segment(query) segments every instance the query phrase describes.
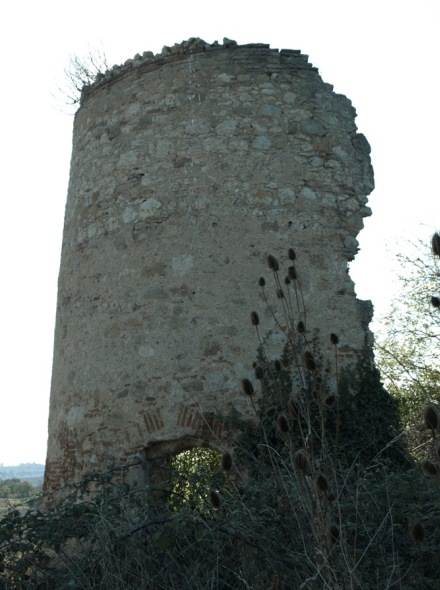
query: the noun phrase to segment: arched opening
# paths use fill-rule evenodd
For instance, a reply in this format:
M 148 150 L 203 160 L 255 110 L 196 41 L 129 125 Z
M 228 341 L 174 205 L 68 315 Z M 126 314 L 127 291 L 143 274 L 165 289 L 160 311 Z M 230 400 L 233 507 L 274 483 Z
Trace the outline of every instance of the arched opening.
M 126 476 L 125 481 L 139 490 L 144 489 L 148 492 L 151 503 L 156 505 L 160 504 L 173 511 L 203 511 L 209 508 L 209 498 L 211 490 L 223 487 L 225 482 L 225 474 L 221 467 L 222 457 L 222 452 L 215 448 L 209 446 L 206 442 L 192 439 L 181 439 L 174 441 L 163 441 L 148 448 L 134 457 Z
M 209 507 L 209 498 L 211 490 L 224 486 L 224 474 L 221 468 L 221 461 L 222 455 L 217 449 L 199 447 L 192 448 L 168 457 L 168 463 L 171 469 L 170 492 L 168 499 L 170 508 L 175 511 L 198 511 L 202 512 Z

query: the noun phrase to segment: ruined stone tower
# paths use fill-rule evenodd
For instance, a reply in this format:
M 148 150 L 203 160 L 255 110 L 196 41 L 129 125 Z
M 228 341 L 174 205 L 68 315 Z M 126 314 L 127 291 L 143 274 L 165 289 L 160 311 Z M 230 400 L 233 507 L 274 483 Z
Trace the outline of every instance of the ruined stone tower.
M 261 315 L 264 332 L 274 327 L 257 287 L 258 277 L 266 272 L 266 257 L 270 253 L 282 259 L 289 246 L 297 251 L 310 329 L 318 327 L 325 352 L 330 332 L 339 334 L 341 356 L 349 359 L 365 346 L 365 320 L 346 267 L 357 251 L 356 237 L 369 210 L 365 205 L 374 183 L 367 142 L 356 130 L 354 110 L 348 98 L 334 93 L 300 51 L 271 49 L 266 45 L 208 44 L 194 39 L 164 50 L 158 56 L 147 52 L 102 75 L 91 88 L 85 89 L 75 118 L 71 167 L 60 271 L 46 471 L 46 489 L 76 479 L 111 460 L 124 461 L 132 454 L 155 448 L 160 453 L 204 440 L 220 447 L 222 436 L 217 417 L 235 409 L 246 418 L 249 402 L 240 392 L 239 380 L 250 373 L 258 344 L 248 314 L 254 309 Z

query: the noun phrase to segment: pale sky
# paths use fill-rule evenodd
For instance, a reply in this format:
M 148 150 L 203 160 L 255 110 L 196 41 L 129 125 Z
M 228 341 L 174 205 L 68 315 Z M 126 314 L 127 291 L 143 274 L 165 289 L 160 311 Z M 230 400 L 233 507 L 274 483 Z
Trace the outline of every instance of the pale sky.
M 68 180 L 73 118 L 57 109 L 57 87 L 63 84 L 63 70 L 71 54 L 83 55 L 90 49 L 104 49 L 111 66 L 145 51 L 159 52 L 163 46 L 198 36 L 209 42 L 229 37 L 240 43 L 269 43 L 274 48 L 301 49 L 326 81 L 351 99 L 358 113 L 357 126 L 370 143 L 377 187 L 369 199 L 373 213 L 359 237 L 361 252 L 350 268 L 359 298 L 373 300 L 377 314 L 384 311 L 393 293 L 394 257 L 404 239 L 428 238 L 440 225 L 439 184 L 440 158 L 440 118 L 439 113 L 440 3 L 436 0 L 279 0 L 273 3 L 237 0 L 220 2 L 169 0 L 127 0 L 119 3 L 108 0 L 79 0 L 73 3 L 60 0 L 3 1 L 0 11 L 1 89 L 0 100 L 2 229 L 0 233 L 2 282 L 0 311 L 2 332 L 0 430 L 0 465 L 45 461 L 57 285 L 64 212 Z

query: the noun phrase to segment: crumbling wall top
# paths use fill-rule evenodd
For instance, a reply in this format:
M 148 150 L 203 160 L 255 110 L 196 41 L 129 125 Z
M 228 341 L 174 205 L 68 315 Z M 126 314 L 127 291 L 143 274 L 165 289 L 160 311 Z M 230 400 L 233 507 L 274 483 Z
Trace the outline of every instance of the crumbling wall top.
M 223 38 L 223 45 L 216 41 L 210 44 L 199 38 L 192 38 L 170 46 L 164 46 L 158 55 L 146 50 L 142 55 L 136 54 L 134 58 L 126 60 L 123 64 L 114 66 L 105 72 L 97 74 L 95 81 L 92 85 L 83 87 L 81 98 L 81 104 L 96 89 L 110 84 L 134 70 L 142 71 L 156 69 L 166 64 L 181 61 L 191 55 L 203 53 L 210 54 L 216 54 L 220 51 L 239 51 L 242 59 L 249 60 L 261 69 L 261 58 L 267 61 L 272 73 L 276 73 L 277 69 L 307 70 L 318 71 L 313 65 L 308 62 L 308 56 L 303 54 L 300 50 L 284 49 L 272 49 L 269 44 L 255 43 L 240 45 L 235 41 L 227 38 Z

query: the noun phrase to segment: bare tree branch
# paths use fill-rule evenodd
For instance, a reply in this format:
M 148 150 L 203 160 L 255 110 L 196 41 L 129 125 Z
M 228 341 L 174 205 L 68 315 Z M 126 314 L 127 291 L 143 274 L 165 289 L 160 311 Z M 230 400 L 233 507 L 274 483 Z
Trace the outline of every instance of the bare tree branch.
M 90 50 L 83 56 L 74 54 L 69 57 L 68 63 L 64 71 L 64 82 L 62 86 L 57 89 L 61 100 L 64 106 L 73 107 L 78 107 L 80 103 L 83 90 L 94 83 L 99 74 L 104 74 L 109 68 L 106 56 L 104 51 L 98 49 Z

